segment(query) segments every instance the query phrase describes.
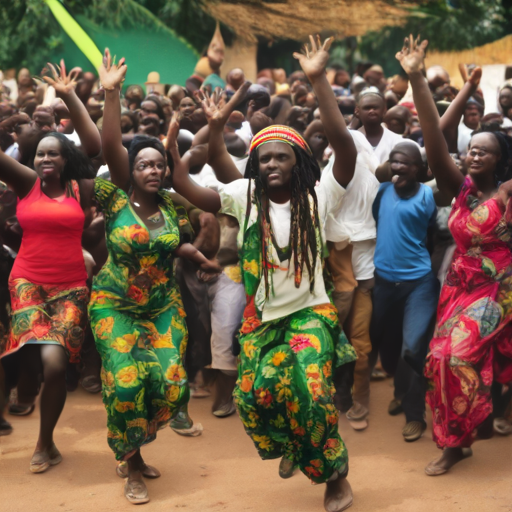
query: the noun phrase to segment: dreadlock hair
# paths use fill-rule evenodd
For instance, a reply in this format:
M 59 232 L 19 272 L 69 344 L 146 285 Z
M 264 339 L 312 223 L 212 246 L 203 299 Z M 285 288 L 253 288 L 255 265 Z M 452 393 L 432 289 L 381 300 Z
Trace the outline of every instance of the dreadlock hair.
M 296 157 L 296 163 L 292 171 L 291 184 L 291 198 L 290 247 L 292 254 L 295 277 L 295 287 L 300 287 L 304 266 L 306 266 L 309 276 L 311 293 L 314 288 L 316 267 L 318 254 L 317 237 L 317 231 L 320 227 L 317 196 L 315 190 L 315 185 L 320 179 L 321 171 L 315 157 L 296 145 L 291 145 Z M 259 154 L 257 147 L 250 153 L 244 178 L 253 179 L 255 184 L 254 202 L 257 206 L 260 217 L 259 225 L 262 247 L 262 267 L 265 285 L 266 298 L 268 298 L 270 290 L 269 279 L 269 271 L 271 267 L 268 257 L 267 237 L 265 231 L 265 224 L 270 225 L 269 203 L 267 194 L 259 172 Z M 251 181 L 249 181 L 248 198 L 250 198 Z M 313 198 L 311 206 L 309 197 Z
M 71 141 L 63 134 L 58 132 L 50 132 L 41 137 L 41 141 L 46 138 L 52 137 L 58 140 L 60 145 L 60 151 L 62 156 L 66 161 L 64 168 L 60 176 L 60 180 L 63 187 L 72 180 L 93 179 L 96 177 L 96 172 L 89 158 Z
M 498 188 L 500 184 L 512 179 L 512 138 L 501 131 L 496 131 L 488 129 L 476 130 L 472 135 L 479 133 L 489 133 L 493 135 L 498 143 L 501 155 L 495 169 L 494 176 L 495 184 Z

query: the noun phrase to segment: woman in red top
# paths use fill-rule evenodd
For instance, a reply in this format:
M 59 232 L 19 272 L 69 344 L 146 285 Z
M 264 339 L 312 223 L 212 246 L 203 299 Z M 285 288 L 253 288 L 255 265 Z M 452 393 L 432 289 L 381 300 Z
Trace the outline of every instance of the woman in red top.
M 81 245 L 81 239 L 89 208 L 87 199 L 91 197 L 93 169 L 87 157 L 61 133 L 52 132 L 45 135 L 38 144 L 34 161 L 34 170 L 19 163 L 0 151 L 0 177 L 18 196 L 17 215 L 23 234 L 21 246 L 9 279 L 12 312 L 11 333 L 5 345 L 0 347 L 0 358 L 21 349 L 22 364 L 26 364 L 34 374 L 43 373 L 44 385 L 41 395 L 41 418 L 39 438 L 30 465 L 31 472 L 39 473 L 60 462 L 62 458 L 53 441 L 53 432 L 66 400 L 65 373 L 68 360 L 76 363 L 83 339 L 87 316 L 88 290 L 86 284 L 87 275 Z M 81 139 L 82 147 L 87 155 L 96 156 L 101 151 L 101 142 L 98 130 L 90 118 L 84 106 L 74 92 L 78 70 L 72 70 L 68 76 L 62 61 L 60 77 L 52 66 L 53 79 L 45 76 L 46 81 L 54 87 L 69 109 L 71 119 Z

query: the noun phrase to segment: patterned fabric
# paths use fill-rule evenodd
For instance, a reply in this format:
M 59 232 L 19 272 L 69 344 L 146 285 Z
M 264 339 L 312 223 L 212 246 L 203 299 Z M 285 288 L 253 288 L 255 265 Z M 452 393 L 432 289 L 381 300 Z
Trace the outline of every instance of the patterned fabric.
M 510 223 L 512 219 L 512 204 L 510 200 L 505 212 L 495 197 L 479 205 L 477 198 L 477 189 L 468 176 L 450 214 L 449 227 L 457 246 L 439 301 L 436 331 L 432 340 L 425 370 L 426 377 L 430 379 L 427 400 L 433 412 L 433 435 L 438 447 L 469 447 L 472 443 L 474 430 L 492 411 L 490 388 L 493 380 L 503 383 L 512 382 L 512 263 Z
M 174 278 L 172 252 L 192 233 L 186 213 L 179 217 L 168 193 L 162 191 L 160 208 L 166 221 L 166 232 L 151 240 L 148 229 L 132 209 L 128 196 L 108 181 L 97 179 L 95 186 L 96 197 L 104 213 L 109 258 L 100 272 L 94 279 L 89 310 L 91 325 L 102 361 L 103 400 L 107 410 L 108 442 L 118 460 L 122 460 L 144 444 L 154 440 L 158 429 L 166 425 L 175 409 L 188 402 L 189 396 L 187 376 L 182 363 L 188 338 L 182 301 Z
M 6 345 L 0 348 L 0 354 L 4 356 L 17 350 L 27 343 L 60 344 L 65 350 L 71 363 L 78 363 L 80 359 L 80 351 L 84 338 L 84 334 L 87 322 L 87 306 L 89 295 L 89 291 L 87 287 L 68 288 L 64 286 L 36 285 L 24 279 L 19 278 L 9 280 L 9 288 L 11 300 L 11 329 L 10 336 L 6 339 Z
M 336 309 L 332 304 L 298 311 L 282 319 L 265 323 L 253 329 L 254 324 L 247 319 L 241 330 L 239 376 L 234 394 L 239 413 L 247 433 L 253 441 L 262 459 L 271 459 L 285 456 L 292 458 L 306 476 L 316 483 L 326 482 L 335 471 L 343 472 L 348 460 L 347 450 L 338 432 L 338 413 L 333 403 L 334 387 L 332 383 L 332 367 L 335 350 L 334 344 L 339 335 Z
M 338 415 L 333 402 L 332 366 L 346 363 L 356 359 L 355 353 L 345 336 L 340 335 L 336 308 L 330 303 L 300 310 L 277 320 L 262 323 L 261 312 L 255 306 L 254 298 L 260 282 L 262 258 L 259 227 L 256 223 L 245 230 L 244 242 L 241 252 L 242 275 L 247 297 L 247 304 L 240 333 L 241 350 L 238 379 L 234 394 L 239 413 L 247 433 L 253 441 L 262 459 L 271 459 L 285 455 L 293 459 L 300 468 L 313 482 L 320 483 L 327 481 L 335 471 L 343 472 L 348 460 L 347 450 L 338 432 Z
M 253 138 L 250 147 L 250 152 L 262 145 L 271 142 L 283 142 L 292 146 L 296 145 L 300 147 L 311 155 L 311 151 L 305 139 L 296 131 L 288 126 L 278 125 L 271 125 L 257 133 Z

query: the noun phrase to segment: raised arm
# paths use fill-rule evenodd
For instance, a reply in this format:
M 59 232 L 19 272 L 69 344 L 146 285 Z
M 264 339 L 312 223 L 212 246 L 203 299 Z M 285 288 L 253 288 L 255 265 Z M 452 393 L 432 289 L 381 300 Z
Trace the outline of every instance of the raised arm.
M 298 60 L 304 72 L 311 83 L 317 98 L 322 123 L 328 140 L 335 154 L 333 169 L 333 176 L 345 188 L 353 178 L 357 156 L 357 151 L 352 137 L 349 132 L 339 108 L 332 88 L 328 82 L 326 72 L 326 67 L 329 57 L 328 51 L 334 38 L 329 38 L 322 44 L 319 35 L 316 39 L 310 35 L 311 49 L 305 46 L 305 54 L 294 53 L 294 57 Z
M 26 196 L 33 186 L 37 178 L 37 175 L 35 171 L 21 164 L 14 159 L 8 156 L 0 149 L 0 180 L 6 183 L 15 193 L 20 199 Z
M 213 169 L 219 181 L 226 184 L 241 178 L 242 176 L 228 152 L 224 140 L 224 128 L 231 114 L 239 103 L 244 100 L 251 83 L 246 81 L 223 107 L 219 107 L 220 96 L 217 90 L 211 96 L 201 91 L 196 92 L 196 98 L 200 101 L 208 122 L 209 131 L 208 158 L 208 163 Z
M 173 159 L 174 167 L 172 178 L 174 190 L 199 209 L 216 214 L 221 209 L 221 203 L 219 194 L 214 190 L 203 187 L 190 178 L 189 173 L 190 157 L 192 153 L 188 152 L 181 158 L 178 150 L 177 137 L 179 130 L 179 124 L 180 118 L 178 112 L 174 112 L 168 132 L 166 147 Z
M 395 56 L 409 76 L 410 82 L 413 92 L 413 97 L 423 134 L 428 163 L 436 179 L 439 190 L 450 197 L 454 197 L 458 194 L 464 178 L 449 154 L 448 147 L 441 128 L 439 115 L 427 83 L 422 72 L 425 68 L 424 61 L 425 50 L 428 44 L 426 40 L 419 44 L 419 40 L 414 40 L 412 36 L 406 38 L 402 50 Z
M 467 102 L 478 88 L 482 74 L 482 69 L 478 67 L 473 70 L 469 78 L 465 81 L 465 84 L 441 118 L 440 123 L 441 130 L 442 130 L 451 152 L 457 152 L 457 147 L 458 127 L 465 110 Z
M 127 70 L 123 57 L 118 64 L 112 63 L 112 58 L 107 48 L 104 55 L 103 63 L 99 71 L 102 86 L 105 90 L 105 101 L 103 117 L 102 139 L 103 155 L 109 168 L 112 182 L 124 191 L 128 191 L 130 178 L 128 154 L 122 143 L 120 90 Z
M 53 77 L 45 76 L 42 78 L 55 89 L 56 95 L 62 99 L 68 108 L 71 121 L 80 139 L 82 148 L 87 155 L 91 158 L 98 156 L 101 151 L 101 138 L 97 127 L 89 115 L 84 105 L 75 93 L 77 78 L 82 69 L 74 68 L 67 74 L 64 60 L 61 60 L 59 74 L 53 65 L 48 62 L 48 65 Z

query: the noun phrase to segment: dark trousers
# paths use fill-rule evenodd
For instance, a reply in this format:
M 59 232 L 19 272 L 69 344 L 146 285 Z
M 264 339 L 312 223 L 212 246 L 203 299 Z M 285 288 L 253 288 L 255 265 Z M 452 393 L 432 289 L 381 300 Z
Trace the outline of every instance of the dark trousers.
M 394 282 L 387 281 L 376 274 L 375 285 L 373 292 L 373 311 L 370 331 L 374 355 L 379 353 L 384 371 L 395 376 L 395 398 L 401 400 L 407 421 L 424 421 L 425 401 L 425 383 L 423 375 L 423 368 L 434 326 L 439 293 L 439 283 L 431 271 L 427 276 L 412 281 Z

